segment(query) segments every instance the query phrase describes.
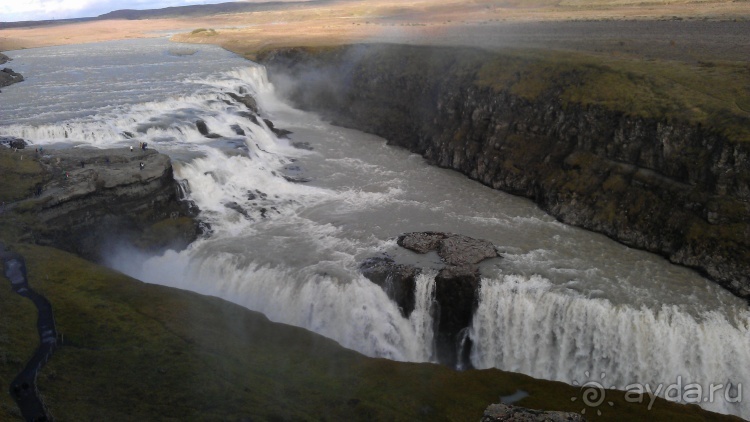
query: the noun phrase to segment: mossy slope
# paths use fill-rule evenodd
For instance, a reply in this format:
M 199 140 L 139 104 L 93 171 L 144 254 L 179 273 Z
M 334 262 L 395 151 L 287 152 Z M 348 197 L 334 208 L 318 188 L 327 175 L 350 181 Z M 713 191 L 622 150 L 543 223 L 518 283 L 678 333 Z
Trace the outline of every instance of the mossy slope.
M 0 188 L 0 201 L 9 203 L 30 197 L 34 193 L 34 188 L 42 183 L 45 179 L 45 174 L 41 166 L 37 160 L 34 160 L 34 151 L 29 151 L 19 150 L 15 152 L 9 148 L 0 147 L 0 169 L 2 169 Z
M 615 58 L 579 53 L 526 50 L 499 54 L 482 66 L 477 75 L 477 83 L 481 86 L 490 86 L 498 90 L 507 90 L 511 93 L 532 101 L 551 91 L 555 92 L 564 103 L 587 106 L 593 105 L 639 117 L 682 122 L 693 125 L 700 124 L 714 129 L 733 141 L 743 142 L 750 141 L 750 76 L 750 69 L 746 62 L 716 61 L 681 62 L 648 60 L 637 58 Z

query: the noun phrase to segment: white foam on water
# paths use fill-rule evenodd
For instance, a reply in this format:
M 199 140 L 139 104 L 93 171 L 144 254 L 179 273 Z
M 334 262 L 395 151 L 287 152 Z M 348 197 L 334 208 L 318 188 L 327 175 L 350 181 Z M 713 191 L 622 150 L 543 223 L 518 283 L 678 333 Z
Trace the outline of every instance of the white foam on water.
M 148 259 L 138 273 L 132 274 L 146 281 L 220 297 L 264 314 L 272 320 L 305 328 L 335 340 L 346 347 L 368 355 L 402 361 L 430 361 L 431 351 L 432 333 L 429 303 L 433 281 L 423 277 L 417 283 L 424 292 L 420 297 L 425 301 L 417 301 L 417 307 L 409 320 L 404 318 L 395 304 L 389 300 L 382 289 L 362 277 L 348 278 L 349 272 L 334 262 L 324 262 L 300 268 L 293 268 L 282 265 L 260 265 L 247 259 L 242 253 L 215 252 L 204 248 L 209 241 L 196 243 L 189 250 L 178 253 L 171 251 L 160 257 Z

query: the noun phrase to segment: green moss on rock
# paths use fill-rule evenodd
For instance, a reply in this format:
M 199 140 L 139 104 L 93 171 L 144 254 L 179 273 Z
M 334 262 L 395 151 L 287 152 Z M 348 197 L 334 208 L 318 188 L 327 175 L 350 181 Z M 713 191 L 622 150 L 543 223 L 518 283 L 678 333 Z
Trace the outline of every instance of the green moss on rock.
M 33 195 L 35 187 L 42 183 L 45 179 L 45 174 L 33 151 L 22 150 L 14 151 L 0 146 L 0 169 L 2 169 L 2 173 L 0 173 L 0 201 L 8 203 L 31 197 Z
M 712 66 L 704 66 L 703 62 L 693 63 L 622 58 L 601 57 L 593 54 L 549 51 L 512 50 L 504 53 L 488 54 L 477 74 L 476 84 L 508 92 L 531 101 L 553 94 L 568 105 L 596 105 L 633 116 L 663 120 L 673 120 L 712 127 L 734 141 L 750 141 L 750 91 L 744 88 L 750 84 L 750 70 L 744 62 L 712 62 Z

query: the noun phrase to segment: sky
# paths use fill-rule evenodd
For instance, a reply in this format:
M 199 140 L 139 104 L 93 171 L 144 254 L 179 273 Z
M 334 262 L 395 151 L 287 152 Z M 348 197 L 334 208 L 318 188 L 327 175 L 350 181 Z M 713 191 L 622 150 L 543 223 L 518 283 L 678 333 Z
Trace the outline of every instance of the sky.
M 233 0 L 0 0 L 0 22 L 8 22 L 34 20 L 41 20 L 62 19 L 84 17 L 94 17 L 114 10 L 125 9 L 155 9 L 174 6 L 181 6 L 201 4 L 209 4 L 225 2 Z M 252 2 L 261 2 L 270 0 L 248 0 Z

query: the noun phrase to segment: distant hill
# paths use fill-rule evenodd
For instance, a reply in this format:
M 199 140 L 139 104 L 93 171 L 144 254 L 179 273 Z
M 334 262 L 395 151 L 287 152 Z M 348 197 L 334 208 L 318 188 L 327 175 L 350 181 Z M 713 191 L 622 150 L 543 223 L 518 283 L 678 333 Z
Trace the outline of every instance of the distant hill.
M 80 18 L 64 19 L 50 20 L 30 21 L 8 22 L 0 22 L 0 29 L 6 29 L 24 27 L 31 27 L 51 25 L 57 25 L 77 23 L 82 22 L 95 20 L 98 18 L 91 17 L 86 18 Z
M 170 7 L 158 9 L 142 10 L 125 9 L 113 11 L 96 17 L 92 17 L 68 19 L 12 22 L 0 22 L 0 29 L 52 25 L 57 25 L 97 20 L 117 19 L 134 20 L 165 18 L 194 17 L 221 14 L 251 12 L 277 9 L 281 7 L 288 8 L 293 8 L 311 4 L 322 4 L 331 2 L 331 0 L 302 0 L 289 2 L 273 1 L 258 3 L 246 2 L 229 2 L 214 4 L 197 5 Z
M 135 20 L 159 18 L 168 18 L 192 16 L 203 16 L 220 14 L 249 12 L 276 9 L 282 6 L 286 8 L 291 7 L 295 7 L 311 3 L 323 3 L 329 1 L 301 1 L 289 2 L 273 1 L 271 2 L 258 3 L 242 2 L 230 2 L 214 4 L 183 6 L 169 7 L 160 9 L 142 10 L 134 10 L 130 9 L 118 10 L 98 16 L 96 19 L 120 19 Z

